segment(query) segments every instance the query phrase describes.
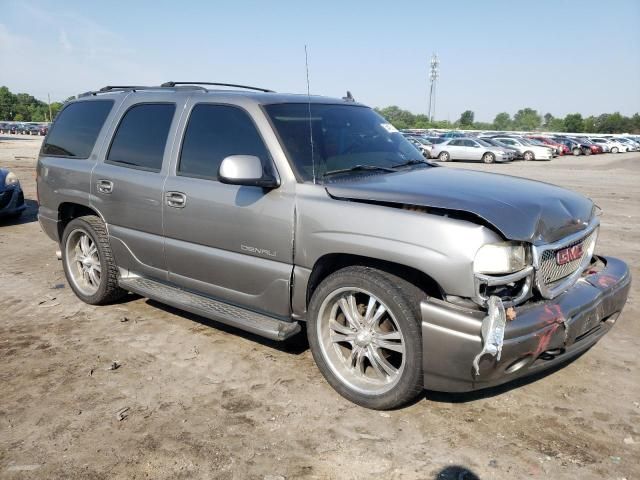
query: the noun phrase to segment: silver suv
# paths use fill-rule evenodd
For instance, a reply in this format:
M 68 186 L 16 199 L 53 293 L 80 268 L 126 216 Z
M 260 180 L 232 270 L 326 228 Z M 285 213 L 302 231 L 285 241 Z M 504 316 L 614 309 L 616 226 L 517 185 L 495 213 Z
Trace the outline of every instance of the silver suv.
M 611 328 L 626 302 L 631 278 L 625 262 L 594 254 L 599 225 L 596 206 L 586 197 L 551 185 L 505 176 L 431 165 L 392 125 L 371 109 L 352 100 L 284 94 L 238 86 L 234 91 L 170 82 L 158 87 L 109 87 L 81 95 L 63 107 L 44 142 L 38 161 L 39 220 L 45 233 L 60 245 L 63 267 L 70 286 L 81 300 L 94 305 L 115 302 L 132 292 L 274 340 L 284 340 L 298 333 L 304 323 L 312 354 L 326 380 L 347 399 L 369 408 L 390 409 L 410 401 L 423 390 L 466 391 L 492 386 L 551 367 L 584 352 Z

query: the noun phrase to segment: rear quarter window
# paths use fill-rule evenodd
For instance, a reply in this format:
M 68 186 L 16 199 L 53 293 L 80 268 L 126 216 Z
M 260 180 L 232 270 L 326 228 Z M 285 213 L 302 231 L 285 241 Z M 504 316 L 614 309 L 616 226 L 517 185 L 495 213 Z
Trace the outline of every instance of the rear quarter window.
M 94 147 L 97 138 L 114 104 L 113 100 L 97 100 L 72 103 L 66 106 L 58 115 L 50 130 L 42 149 L 43 155 L 70 157 L 84 159 L 89 157 Z

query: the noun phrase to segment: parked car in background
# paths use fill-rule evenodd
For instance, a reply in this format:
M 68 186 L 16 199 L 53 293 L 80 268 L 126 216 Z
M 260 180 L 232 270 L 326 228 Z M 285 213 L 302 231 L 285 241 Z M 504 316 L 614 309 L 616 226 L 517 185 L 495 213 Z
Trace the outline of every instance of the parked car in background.
M 26 207 L 24 200 L 24 196 L 18 178 L 15 174 L 4 168 L 0 168 L 0 218 L 13 217 L 19 217 Z
M 478 137 L 483 141 L 506 152 L 510 156 L 510 160 L 514 160 L 519 158 L 520 154 L 519 150 L 511 146 L 501 143 L 497 140 L 493 138 L 487 137 Z
M 462 138 L 452 138 L 442 143 L 433 146 L 431 154 L 435 158 L 442 162 L 456 160 L 481 161 L 485 163 L 504 162 L 510 161 L 513 158 L 503 149 L 490 144 L 480 139 L 475 139 L 464 137 Z
M 618 142 L 614 142 L 609 139 L 598 137 L 589 137 L 590 141 L 602 147 L 605 153 L 619 153 L 621 145 Z
M 586 155 L 593 154 L 599 154 L 604 152 L 601 146 L 592 142 L 586 137 L 569 137 L 582 145 L 588 148 L 590 153 L 585 153 Z
M 565 155 L 571 153 L 570 149 L 566 146 L 548 137 L 544 136 L 529 136 L 526 138 L 536 140 L 546 145 L 555 149 L 557 155 Z
M 628 151 L 639 151 L 640 149 L 640 143 L 639 143 L 632 139 L 627 137 L 618 137 L 618 140 L 628 146 Z
M 589 145 L 579 140 L 563 136 L 556 136 L 555 139 L 559 142 L 567 146 L 571 151 L 574 156 L 585 155 L 591 155 L 592 153 L 591 149 Z
M 525 138 L 512 136 L 495 136 L 491 137 L 502 143 L 515 148 L 519 153 L 519 157 L 526 161 L 535 160 L 551 160 L 553 157 L 553 153 L 551 148 L 544 146 L 534 145 L 527 141 Z
M 405 135 L 405 138 L 411 143 L 422 153 L 425 158 L 430 159 L 431 157 L 432 144 L 426 140 L 422 138 L 417 136 Z

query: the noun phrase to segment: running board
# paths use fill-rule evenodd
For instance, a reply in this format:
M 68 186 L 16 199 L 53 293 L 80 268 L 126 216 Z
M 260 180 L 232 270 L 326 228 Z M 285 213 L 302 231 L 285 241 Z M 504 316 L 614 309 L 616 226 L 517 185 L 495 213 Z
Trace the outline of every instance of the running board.
M 298 322 L 287 322 L 235 306 L 218 301 L 145 278 L 136 277 L 132 278 L 119 278 L 119 287 L 140 295 L 207 318 L 277 341 L 282 341 L 300 332 L 301 328 Z

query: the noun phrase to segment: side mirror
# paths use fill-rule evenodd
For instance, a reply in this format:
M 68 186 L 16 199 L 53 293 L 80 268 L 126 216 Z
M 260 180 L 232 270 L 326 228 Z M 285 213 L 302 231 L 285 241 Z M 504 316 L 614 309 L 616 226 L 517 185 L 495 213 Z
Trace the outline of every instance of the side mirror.
M 265 169 L 259 157 L 250 155 L 232 155 L 223 159 L 219 167 L 218 178 L 220 182 L 227 184 L 249 186 L 256 186 L 266 188 L 276 188 L 280 185 L 278 179 L 270 172 Z

